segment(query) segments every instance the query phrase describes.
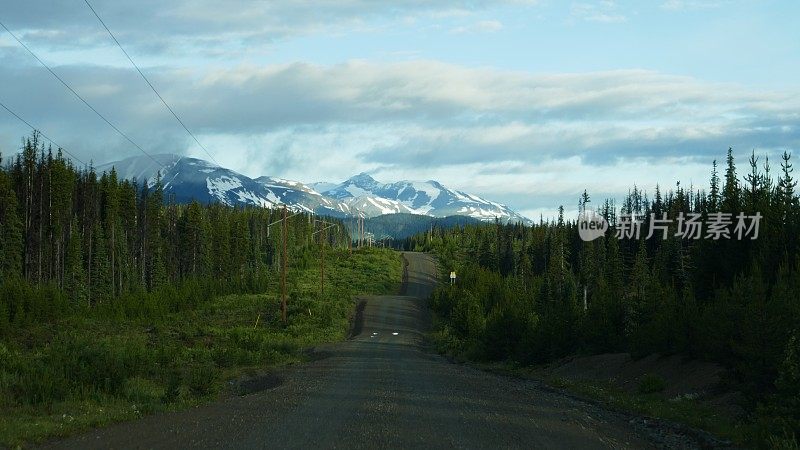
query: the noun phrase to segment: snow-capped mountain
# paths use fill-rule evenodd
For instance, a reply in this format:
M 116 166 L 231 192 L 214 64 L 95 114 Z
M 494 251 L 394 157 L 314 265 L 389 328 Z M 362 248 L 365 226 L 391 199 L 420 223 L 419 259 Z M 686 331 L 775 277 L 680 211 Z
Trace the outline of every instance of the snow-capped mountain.
M 337 186 L 337 183 L 325 182 L 314 182 L 308 184 L 309 187 L 318 192 L 324 192 L 328 190 L 332 189 Z
M 278 195 L 267 189 L 260 183 L 243 175 L 200 159 L 168 154 L 158 154 L 151 158 L 144 156 L 130 158 L 96 167 L 98 172 L 109 171 L 114 167 L 119 178 L 134 179 L 139 183 L 153 186 L 160 174 L 165 196 L 174 195 L 177 202 L 182 203 L 196 200 L 203 203 L 218 202 L 229 205 L 241 205 L 272 206 L 280 203 Z M 153 159 L 162 164 L 160 167 Z
M 344 203 L 323 196 L 309 187 L 298 182 L 267 177 L 253 179 L 234 171 L 220 167 L 201 159 L 165 154 L 152 156 L 161 166 L 148 157 L 135 157 L 102 165 L 97 168 L 98 172 L 109 171 L 114 167 L 119 178 L 132 179 L 153 187 L 160 173 L 165 196 L 174 195 L 177 202 L 183 203 L 195 200 L 205 203 L 219 202 L 228 205 L 249 205 L 269 207 L 284 204 L 288 205 L 292 210 L 313 212 L 317 214 L 339 217 L 350 217 L 349 207 Z
M 321 194 L 308 185 L 295 181 L 266 176 L 262 176 L 255 180 L 277 196 L 282 204 L 293 205 L 316 214 L 325 215 L 336 217 L 348 217 L 353 215 L 350 205 L 333 198 L 327 197 Z
M 493 220 L 497 218 L 504 222 L 529 222 L 529 220 L 502 204 L 490 201 L 477 196 L 460 191 L 450 189 L 435 181 L 402 181 L 386 184 L 380 183 L 365 172 L 321 193 L 324 195 L 341 200 L 371 216 L 390 213 L 409 213 L 439 217 L 458 215 L 467 216 L 484 220 Z
M 415 214 L 416 212 L 412 210 L 402 203 L 396 200 L 388 199 L 373 195 L 364 195 L 357 197 L 352 197 L 345 200 L 345 204 L 349 205 L 354 210 L 360 212 L 363 217 L 375 217 L 381 215 L 402 213 Z
M 386 184 L 380 183 L 366 173 L 359 174 L 339 184 L 325 183 L 304 184 L 300 182 L 265 176 L 254 179 L 201 159 L 168 154 L 153 155 L 158 164 L 147 156 L 129 158 L 97 167 L 98 172 L 110 171 L 113 166 L 119 178 L 131 179 L 153 186 L 160 175 L 166 197 L 173 196 L 179 202 L 183 203 L 195 200 L 205 203 L 219 202 L 228 205 L 249 205 L 269 207 L 284 204 L 296 211 L 305 211 L 336 217 L 374 217 L 387 214 L 405 213 L 441 217 L 460 215 L 485 220 L 499 219 L 505 222 L 528 222 L 530 221 L 504 205 L 460 191 L 452 190 L 435 181 L 402 181 Z

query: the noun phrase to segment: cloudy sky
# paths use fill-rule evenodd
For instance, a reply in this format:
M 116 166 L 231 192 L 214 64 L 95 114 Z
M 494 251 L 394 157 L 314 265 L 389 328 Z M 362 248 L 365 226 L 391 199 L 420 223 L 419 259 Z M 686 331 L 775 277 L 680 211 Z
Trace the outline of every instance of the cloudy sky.
M 751 150 L 770 155 L 800 147 L 800 3 L 795 0 L 656 0 L 642 1 L 468 0 L 321 0 L 229 1 L 217 0 L 89 0 L 113 32 L 192 131 L 220 164 L 250 176 L 269 175 L 305 181 L 339 181 L 366 170 L 379 180 L 430 179 L 507 204 L 529 216 L 549 215 L 560 204 L 573 208 L 584 188 L 596 199 L 622 195 L 631 186 L 707 185 L 711 162 L 732 146 L 742 160 Z M 209 159 L 169 114 L 122 54 L 82 0 L 2 0 L 0 20 L 94 106 L 150 153 L 180 153 Z M 141 154 L 80 103 L 9 36 L 0 28 L 0 100 L 81 159 L 102 163 Z M 0 153 L 15 153 L 27 128 L 0 109 Z

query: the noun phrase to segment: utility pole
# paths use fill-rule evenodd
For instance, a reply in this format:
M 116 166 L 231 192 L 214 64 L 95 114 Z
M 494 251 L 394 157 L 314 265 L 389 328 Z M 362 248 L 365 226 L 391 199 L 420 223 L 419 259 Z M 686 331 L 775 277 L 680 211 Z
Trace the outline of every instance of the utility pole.
M 317 234 L 321 234 L 320 241 L 321 250 L 320 248 L 320 295 L 321 299 L 324 298 L 324 289 L 325 267 L 325 246 L 327 239 L 327 229 L 334 227 L 339 227 L 334 223 L 321 220 L 315 220 L 314 223 L 316 228 L 316 223 L 322 224 L 323 228 L 312 233 L 312 243 L 313 241 L 313 236 Z
M 321 234 L 321 257 L 320 286 L 321 300 L 324 300 L 324 282 L 325 274 L 324 276 L 325 268 L 325 246 L 327 238 L 327 228 L 325 228 Z
M 287 250 L 287 235 L 288 233 L 287 208 L 285 204 L 283 207 L 282 234 L 282 245 L 281 278 L 281 315 L 285 325 L 287 322 L 287 310 L 286 287 Z
M 366 238 L 365 223 L 365 219 L 364 217 L 360 217 L 360 239 L 359 248 L 365 246 L 366 242 L 365 243 Z
M 282 237 L 281 250 L 281 271 L 280 280 L 281 302 L 280 306 L 282 319 L 285 324 L 287 320 L 286 280 L 287 264 L 288 257 L 287 252 L 288 226 L 288 219 L 296 216 L 302 213 L 297 212 L 287 217 L 288 212 L 287 207 L 284 203 L 282 206 L 282 218 L 266 225 L 267 238 L 270 236 L 270 227 L 279 223 L 281 223 Z

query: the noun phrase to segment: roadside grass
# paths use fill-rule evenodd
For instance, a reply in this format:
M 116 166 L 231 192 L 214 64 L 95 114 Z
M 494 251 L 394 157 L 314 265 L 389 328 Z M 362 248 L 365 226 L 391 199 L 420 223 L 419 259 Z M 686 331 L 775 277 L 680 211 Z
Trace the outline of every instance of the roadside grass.
M 729 442 L 736 448 L 800 449 L 798 442 L 800 430 L 792 434 L 781 433 L 781 428 L 792 428 L 778 422 L 789 415 L 785 412 L 770 413 L 768 398 L 753 412 L 743 417 L 734 417 L 723 407 L 719 407 L 694 396 L 669 397 L 663 394 L 666 381 L 652 374 L 644 374 L 634 392 L 628 392 L 606 382 L 585 380 L 577 381 L 551 375 L 538 365 L 523 365 L 513 362 L 487 362 L 481 353 L 475 340 L 466 339 L 453 333 L 450 324 L 433 313 L 433 329 L 429 336 L 435 350 L 452 361 L 490 372 L 512 377 L 536 381 L 546 386 L 602 405 L 613 410 L 666 421 L 700 431 L 697 435 L 710 442 L 717 441 L 722 444 Z
M 181 410 L 232 394 L 233 380 L 304 361 L 306 349 L 322 343 L 339 341 L 346 337 L 356 295 L 395 293 L 401 283 L 402 267 L 400 253 L 379 249 L 362 249 L 349 256 L 347 250 L 331 250 L 326 260 L 325 298 L 319 296 L 319 269 L 314 260 L 289 271 L 289 324 L 280 322 L 277 280 L 271 280 L 268 292 L 260 294 L 220 296 L 197 304 L 194 308 L 172 313 L 121 319 L 115 314 L 79 314 L 62 318 L 58 323 L 42 323 L 15 330 L 0 339 L 0 446 L 18 447 L 157 412 Z
M 739 448 L 800 449 L 796 435 L 775 434 L 773 425 L 751 421 L 737 420 L 726 415 L 698 399 L 684 396 L 673 398 L 667 398 L 655 392 L 642 392 L 649 390 L 640 388 L 635 395 L 604 383 L 581 381 L 573 381 L 555 377 L 548 377 L 543 379 L 546 384 L 602 403 L 618 410 L 669 421 L 707 432 L 717 438 L 728 441 Z M 650 380 L 645 385 L 652 385 Z
M 706 432 L 723 441 L 729 441 L 735 445 L 747 447 L 753 443 L 748 440 L 749 429 L 730 417 L 713 408 L 696 398 L 689 396 L 669 398 L 660 393 L 660 389 L 652 387 L 659 383 L 648 379 L 633 393 L 622 390 L 610 384 L 596 381 L 577 381 L 543 374 L 539 368 L 506 363 L 488 363 L 468 362 L 473 366 L 486 371 L 513 377 L 537 381 L 551 388 L 563 391 L 577 397 L 594 401 L 613 410 L 664 420 Z
M 742 445 L 744 441 L 744 437 L 740 428 L 734 420 L 722 414 L 695 398 L 683 396 L 672 398 L 667 398 L 657 392 L 649 392 L 645 389 L 636 393 L 627 392 L 605 383 L 581 381 L 574 381 L 551 377 L 545 380 L 550 386 L 563 389 L 580 396 L 584 396 L 621 411 L 630 412 L 645 416 L 666 420 L 710 433 L 716 437 Z
M 752 433 L 751 429 L 696 398 L 688 396 L 669 398 L 662 394 L 664 387 L 664 380 L 652 375 L 645 375 L 634 393 L 622 390 L 610 384 L 596 381 L 575 381 L 553 376 L 543 372 L 540 367 L 521 365 L 511 362 L 486 362 L 475 356 L 470 342 L 453 334 L 446 322 L 434 317 L 434 330 L 431 334 L 431 339 L 438 352 L 459 363 L 464 363 L 485 371 L 523 379 L 533 380 L 555 389 L 561 390 L 581 398 L 589 399 L 610 408 L 624 412 L 665 420 L 707 432 L 718 438 L 730 441 L 737 445 L 747 446 L 753 442 L 749 437 Z

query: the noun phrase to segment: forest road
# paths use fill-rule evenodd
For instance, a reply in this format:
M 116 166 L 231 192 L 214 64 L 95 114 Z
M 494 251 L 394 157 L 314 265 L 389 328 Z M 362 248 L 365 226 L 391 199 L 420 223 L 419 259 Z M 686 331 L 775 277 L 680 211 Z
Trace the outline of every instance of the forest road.
M 407 275 L 401 295 L 365 297 L 358 334 L 348 341 L 318 348 L 314 360 L 284 372 L 280 385 L 242 396 L 233 397 L 186 411 L 152 415 L 136 421 L 118 424 L 45 445 L 50 448 L 303 448 L 560 448 L 579 449 L 602 448 L 651 448 L 666 445 L 656 442 L 627 416 L 546 388 L 539 383 L 496 375 L 451 362 L 427 349 L 424 342 L 430 321 L 426 301 L 437 280 L 435 259 L 425 254 L 405 253 Z

